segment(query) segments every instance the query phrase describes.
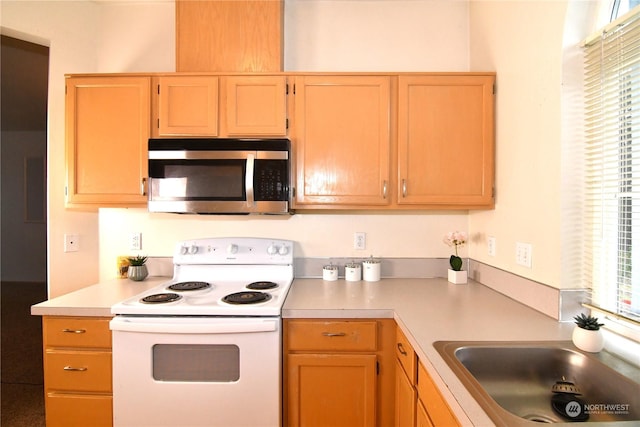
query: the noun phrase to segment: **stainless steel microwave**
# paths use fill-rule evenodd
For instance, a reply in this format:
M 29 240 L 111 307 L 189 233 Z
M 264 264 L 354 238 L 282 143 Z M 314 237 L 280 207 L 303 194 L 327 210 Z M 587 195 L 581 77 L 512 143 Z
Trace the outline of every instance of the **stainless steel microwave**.
M 285 139 L 150 139 L 148 148 L 149 164 L 149 196 L 148 209 L 152 212 L 191 213 L 204 214 L 285 214 L 290 212 L 290 141 Z

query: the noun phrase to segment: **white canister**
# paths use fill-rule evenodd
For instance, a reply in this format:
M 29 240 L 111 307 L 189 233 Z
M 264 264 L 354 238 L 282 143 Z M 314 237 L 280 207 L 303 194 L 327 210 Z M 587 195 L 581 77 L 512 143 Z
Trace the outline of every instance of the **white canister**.
M 334 265 L 330 264 L 331 265 L 327 265 L 323 266 L 323 272 L 322 274 L 323 280 L 328 281 L 337 281 L 338 279 L 338 267 Z
M 381 280 L 380 279 L 381 263 L 378 259 L 370 258 L 363 261 L 363 280 L 373 282 Z
M 345 265 L 345 280 L 350 281 L 360 281 L 361 279 L 361 264 L 355 263 L 349 263 Z

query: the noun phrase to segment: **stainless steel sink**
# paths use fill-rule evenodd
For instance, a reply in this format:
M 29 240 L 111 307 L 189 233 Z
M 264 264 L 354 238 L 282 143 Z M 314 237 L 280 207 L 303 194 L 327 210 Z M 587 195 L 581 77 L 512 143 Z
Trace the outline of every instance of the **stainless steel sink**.
M 551 404 L 552 388 L 556 382 L 564 378 L 580 388 L 581 395 L 575 397 L 581 399 L 578 411 L 589 413 L 588 422 L 600 422 L 604 425 L 640 425 L 640 369 L 606 352 L 595 354 L 581 352 L 569 342 L 499 342 L 439 341 L 433 345 L 471 394 L 497 426 L 531 426 L 535 423 L 570 423 L 575 412 L 564 416 L 554 411 Z

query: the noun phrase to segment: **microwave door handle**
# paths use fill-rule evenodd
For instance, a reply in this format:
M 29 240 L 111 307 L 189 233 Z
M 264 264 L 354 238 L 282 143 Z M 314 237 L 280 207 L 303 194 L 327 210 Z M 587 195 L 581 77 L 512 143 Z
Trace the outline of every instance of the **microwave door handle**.
M 245 183 L 247 207 L 252 208 L 254 205 L 254 185 L 253 187 L 254 180 L 254 176 L 255 154 L 248 154 L 247 157 L 245 180 Z

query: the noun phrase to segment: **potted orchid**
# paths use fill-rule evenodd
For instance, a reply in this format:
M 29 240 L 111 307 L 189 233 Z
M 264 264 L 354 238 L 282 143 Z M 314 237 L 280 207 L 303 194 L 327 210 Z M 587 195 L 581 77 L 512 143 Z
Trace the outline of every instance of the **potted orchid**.
M 455 284 L 462 284 L 467 283 L 467 272 L 462 270 L 463 263 L 462 259 L 458 254 L 458 248 L 467 243 L 467 237 L 466 233 L 458 231 L 453 231 L 445 235 L 443 239 L 444 243 L 451 247 L 454 247 L 455 255 L 451 255 L 449 262 L 451 268 L 448 271 L 448 281 Z

